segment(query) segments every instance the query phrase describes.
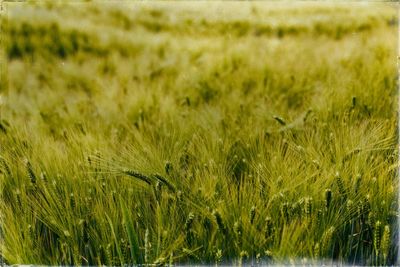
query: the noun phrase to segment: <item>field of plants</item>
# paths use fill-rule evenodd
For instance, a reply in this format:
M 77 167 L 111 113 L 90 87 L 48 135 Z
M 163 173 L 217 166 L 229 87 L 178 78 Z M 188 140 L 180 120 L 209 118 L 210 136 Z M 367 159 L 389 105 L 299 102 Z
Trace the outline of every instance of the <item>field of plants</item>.
M 396 264 L 398 253 L 398 81 L 397 57 L 398 12 L 396 3 L 332 3 L 296 2 L 291 4 L 263 2 L 77 2 L 70 3 L 37 1 L 26 3 L 2 3 L 1 19 L 0 128 L 0 222 L 1 258 L 8 264 L 83 265 L 181 264 L 233 265 L 262 264 L 312 264 L 385 265 Z

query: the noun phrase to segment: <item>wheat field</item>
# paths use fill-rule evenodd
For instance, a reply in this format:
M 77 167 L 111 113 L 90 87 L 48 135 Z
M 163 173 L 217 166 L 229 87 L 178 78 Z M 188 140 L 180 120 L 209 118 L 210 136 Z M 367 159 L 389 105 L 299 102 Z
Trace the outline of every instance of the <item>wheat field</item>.
M 393 3 L 275 2 L 99 2 L 101 1 L 2 3 L 0 51 L 1 57 L 0 105 L 1 257 L 5 264 L 74 265 L 252 265 L 299 264 L 394 265 L 398 256 L 398 72 L 397 68 L 398 32 L 398 5 Z

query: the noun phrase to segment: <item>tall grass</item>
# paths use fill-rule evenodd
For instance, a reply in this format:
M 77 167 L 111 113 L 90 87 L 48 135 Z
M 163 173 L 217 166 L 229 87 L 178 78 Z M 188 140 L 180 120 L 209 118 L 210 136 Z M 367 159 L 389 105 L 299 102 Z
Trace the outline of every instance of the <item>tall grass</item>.
M 104 3 L 63 4 L 47 2 L 7 3 L 7 16 L 0 17 L 5 46 L 1 46 L 7 83 L 1 83 L 0 153 L 1 209 L 1 257 L 9 264 L 79 265 L 170 264 L 248 264 L 301 262 L 305 264 L 336 263 L 367 265 L 390 265 L 396 263 L 398 247 L 398 149 L 396 42 L 398 16 L 391 4 L 367 4 L 299 3 L 292 5 L 261 3 L 124 3 L 114 6 Z

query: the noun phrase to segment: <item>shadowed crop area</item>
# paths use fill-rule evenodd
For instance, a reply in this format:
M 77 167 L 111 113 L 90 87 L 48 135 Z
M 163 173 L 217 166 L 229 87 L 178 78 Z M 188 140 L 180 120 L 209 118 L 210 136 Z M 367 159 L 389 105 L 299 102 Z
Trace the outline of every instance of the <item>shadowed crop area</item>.
M 243 265 L 299 263 L 309 264 L 394 265 L 398 256 L 398 130 L 397 51 L 398 13 L 396 5 L 387 3 L 345 3 L 175 2 L 90 2 L 58 3 L 37 1 L 30 3 L 3 3 L 1 22 L 0 124 L 1 256 L 7 264 L 86 265 L 180 264 Z

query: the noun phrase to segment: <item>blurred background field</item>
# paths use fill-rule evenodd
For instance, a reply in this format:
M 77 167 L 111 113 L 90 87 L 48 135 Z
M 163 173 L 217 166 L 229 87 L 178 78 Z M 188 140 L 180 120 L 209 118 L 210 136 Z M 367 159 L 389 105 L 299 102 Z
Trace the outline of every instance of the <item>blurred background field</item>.
M 363 265 L 394 264 L 398 254 L 398 149 L 397 92 L 398 5 L 386 3 L 352 3 L 192 2 L 56 2 L 3 3 L 1 22 L 0 140 L 1 144 L 1 255 L 8 264 L 89 265 L 158 264 L 285 263 L 296 261 L 317 264 L 321 261 Z

